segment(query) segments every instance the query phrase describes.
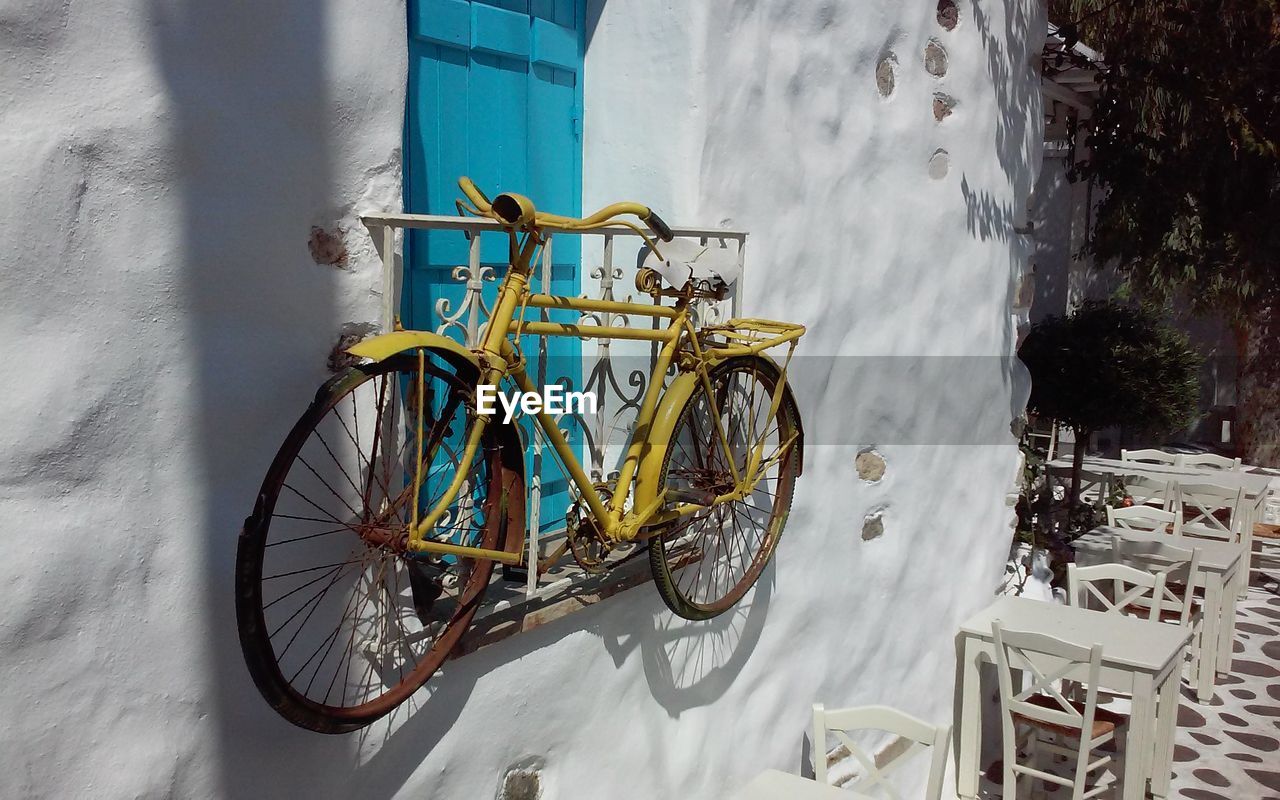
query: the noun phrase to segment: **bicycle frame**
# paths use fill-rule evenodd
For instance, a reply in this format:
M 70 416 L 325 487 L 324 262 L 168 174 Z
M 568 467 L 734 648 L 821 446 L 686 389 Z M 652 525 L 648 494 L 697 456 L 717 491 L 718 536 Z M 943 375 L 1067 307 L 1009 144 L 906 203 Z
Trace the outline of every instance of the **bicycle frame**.
M 765 344 L 737 334 L 725 333 L 730 345 L 704 349 L 699 342 L 689 309 L 690 297 L 680 297 L 674 306 L 569 297 L 529 292 L 529 286 L 539 248 L 545 241 L 537 231 L 522 234 L 508 227 L 510 242 L 509 268 L 500 285 L 497 301 L 485 327 L 476 353 L 480 367 L 480 385 L 500 386 L 503 380 L 510 377 L 521 391 L 537 393 L 517 344 L 524 335 L 653 341 L 661 344 L 611 499 L 606 503 L 553 418 L 544 409 L 532 416 L 607 538 L 620 543 L 648 537 L 663 523 L 751 493 L 768 467 L 787 453 L 795 439 L 780 444 L 778 452 L 767 461 L 763 458 L 764 438 L 752 447 L 741 474 L 730 451 L 709 378 L 710 369 L 730 356 L 754 354 L 787 341 L 793 347 L 805 328 L 758 320 L 736 320 L 739 327 L 775 335 Z M 665 388 L 661 378 L 675 362 L 683 373 L 692 373 L 709 401 L 716 428 L 716 439 L 732 472 L 735 489 L 706 503 L 684 502 L 662 511 L 666 498 L 663 487 L 641 508 L 623 511 L 642 477 L 655 486 L 659 476 L 638 474 Z M 474 418 L 454 479 L 436 504 L 419 520 L 417 501 L 413 503 L 408 549 L 414 552 L 487 559 L 509 564 L 524 564 L 526 557 L 525 547 L 513 553 L 459 545 L 428 539 L 428 535 L 456 499 L 480 447 L 489 419 L 482 414 Z M 647 329 L 524 320 L 527 307 L 586 312 L 605 312 L 668 320 L 664 329 Z M 418 497 L 426 468 L 422 455 L 424 371 L 419 370 L 416 430 L 419 451 L 414 477 L 414 498 Z M 786 381 L 784 364 L 783 377 L 773 392 L 768 419 L 777 415 Z M 602 227 L 607 221 L 573 228 Z M 420 368 L 426 350 L 418 349 Z M 649 473 L 659 469 L 649 460 Z

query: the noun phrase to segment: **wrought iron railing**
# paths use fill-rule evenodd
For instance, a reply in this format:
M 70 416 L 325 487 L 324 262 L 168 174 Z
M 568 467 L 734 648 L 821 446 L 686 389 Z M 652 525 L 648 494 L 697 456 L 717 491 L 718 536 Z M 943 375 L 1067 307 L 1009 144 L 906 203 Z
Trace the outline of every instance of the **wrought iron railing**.
M 374 213 L 361 218 L 371 234 L 382 263 L 382 329 L 390 331 L 401 307 L 404 262 L 397 232 L 406 229 L 453 231 L 469 240 L 467 263 L 453 266 L 450 277 L 464 288 L 463 298 L 456 306 L 445 297 L 436 301 L 429 327 L 436 332 L 455 337 L 470 347 L 478 343 L 490 311 L 483 294 L 485 284 L 499 280 L 504 265 L 481 262 L 481 235 L 502 233 L 501 225 L 487 219 L 426 215 Z M 608 481 L 616 476 L 615 463 L 629 437 L 630 426 L 645 393 L 657 347 L 651 343 L 597 339 L 594 355 L 583 352 L 583 374 L 587 376 L 580 391 L 595 392 L 598 411 L 590 421 L 578 413 L 556 417 L 562 427 L 578 429 L 584 442 L 583 464 L 593 481 Z M 632 295 L 619 287 L 630 286 L 646 248 L 636 232 L 626 227 L 616 226 L 589 232 L 556 232 L 549 238 L 538 265 L 543 288 L 550 286 L 554 241 L 565 236 L 582 237 L 582 298 L 632 301 Z M 533 468 L 529 477 L 527 501 L 531 565 L 539 558 L 539 538 L 556 532 L 540 530 L 543 473 L 556 467 L 542 457 L 545 443 L 536 435 L 532 442 Z M 736 230 L 672 227 L 675 237 L 695 239 L 706 245 L 734 248 L 739 262 L 743 266 L 747 233 Z M 742 288 L 741 276 L 724 302 L 701 301 L 693 308 L 699 324 L 713 324 L 738 315 Z M 634 322 L 626 314 L 610 312 L 582 312 L 578 324 L 628 327 Z M 635 244 L 634 259 L 617 258 L 616 250 L 623 242 Z M 538 590 L 538 569 L 530 568 L 526 592 L 530 597 Z M 547 338 L 540 338 L 537 364 L 547 364 Z M 633 366 L 620 368 L 619 347 L 628 349 L 625 361 Z M 536 385 L 547 384 L 549 375 L 532 376 Z M 423 319 L 414 319 L 412 325 L 426 329 Z M 547 309 L 540 310 L 543 321 L 548 319 Z M 587 246 L 598 241 L 599 248 Z

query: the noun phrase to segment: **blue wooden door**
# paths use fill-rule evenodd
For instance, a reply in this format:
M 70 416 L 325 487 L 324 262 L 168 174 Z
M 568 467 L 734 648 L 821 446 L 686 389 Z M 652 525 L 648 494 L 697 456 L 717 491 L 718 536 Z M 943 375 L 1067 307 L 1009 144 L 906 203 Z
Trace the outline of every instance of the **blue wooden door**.
M 581 122 L 585 0 L 408 0 L 409 58 L 405 146 L 405 204 L 412 213 L 454 214 L 458 176 L 468 175 L 488 194 L 512 190 L 531 197 L 540 209 L 566 214 L 581 214 Z M 407 237 L 403 316 L 407 327 L 431 330 L 439 328 L 441 300 L 455 312 L 464 301 L 465 285 L 452 277 L 454 268 L 468 263 L 468 242 L 457 232 L 417 231 Z M 557 382 L 581 389 L 581 343 L 575 339 L 549 339 L 546 360 L 537 361 L 532 341 L 525 348 L 536 383 Z M 554 242 L 550 286 L 534 286 L 555 294 L 574 295 L 580 292 L 580 247 L 578 237 L 562 237 Z M 562 525 L 568 498 L 566 481 L 558 469 L 544 469 L 540 521 L 545 529 Z M 504 273 L 508 247 L 504 236 L 484 235 L 481 247 L 481 263 L 493 266 L 499 282 Z M 486 283 L 485 302 L 492 308 L 497 283 Z M 568 426 L 572 441 L 579 437 L 574 425 Z M 462 338 L 456 326 L 448 333 Z

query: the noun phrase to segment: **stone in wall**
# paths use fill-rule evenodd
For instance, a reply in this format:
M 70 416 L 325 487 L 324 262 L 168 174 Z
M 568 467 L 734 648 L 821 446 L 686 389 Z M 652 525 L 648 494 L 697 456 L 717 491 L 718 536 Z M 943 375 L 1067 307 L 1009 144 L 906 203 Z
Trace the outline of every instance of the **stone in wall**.
M 931 178 L 938 180 L 945 178 L 949 171 L 950 163 L 950 158 L 948 152 L 942 149 L 937 149 L 930 158 L 928 164 L 928 173 Z
M 933 101 L 933 112 L 935 120 L 940 122 L 952 114 L 956 104 L 955 99 L 944 93 L 935 93 Z
M 896 58 L 891 54 L 887 54 L 878 61 L 875 73 L 875 78 L 879 94 L 883 97 L 889 97 L 895 89 L 895 80 Z
M 855 461 L 855 466 L 859 479 L 871 483 L 879 482 L 883 477 L 887 466 L 884 457 L 873 449 L 860 452 Z
M 945 48 L 936 40 L 931 40 L 927 45 L 924 52 L 924 65 L 927 72 L 934 77 L 942 77 L 946 74 L 948 67 L 948 57 Z
M 308 244 L 308 248 L 312 257 L 317 264 L 333 266 L 340 268 L 346 268 L 348 261 L 348 254 L 346 245 L 343 238 L 343 232 L 340 228 L 330 232 L 319 226 L 312 226 Z
M 864 519 L 861 536 L 864 541 L 870 541 L 878 538 L 884 534 L 884 525 L 883 518 L 884 508 L 871 511 Z
M 959 14 L 957 4 L 952 0 L 939 0 L 937 7 L 936 17 L 938 24 L 946 30 L 954 30 L 958 23 Z
M 329 370 L 336 373 L 355 365 L 361 359 L 346 352 L 351 347 L 379 331 L 381 327 L 375 323 L 348 323 L 342 326 L 337 342 L 331 350 L 327 362 Z
M 497 800 L 539 800 L 543 799 L 542 774 L 543 762 L 539 759 L 527 759 L 511 766 L 503 776 L 497 795 Z

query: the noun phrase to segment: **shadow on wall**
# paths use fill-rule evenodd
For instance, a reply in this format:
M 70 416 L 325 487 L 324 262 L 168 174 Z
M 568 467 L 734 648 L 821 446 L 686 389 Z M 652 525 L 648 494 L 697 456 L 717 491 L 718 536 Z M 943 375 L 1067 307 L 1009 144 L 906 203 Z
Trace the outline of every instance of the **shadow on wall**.
M 1005 7 L 1003 32 L 992 32 L 990 19 L 979 3 L 971 3 L 974 22 L 984 48 L 998 112 L 994 145 L 998 163 L 1019 196 L 1028 197 L 1032 187 L 1030 181 L 1039 171 L 1043 122 L 1038 71 L 1032 67 L 1041 50 L 1046 25 L 1036 3 L 1020 0 Z M 962 191 L 967 207 L 969 232 L 980 239 L 1006 241 L 1019 236 L 1013 229 L 1027 216 L 1022 211 L 982 190 L 976 190 L 962 179 Z M 1019 44 L 1024 47 L 1019 51 L 1012 48 Z
M 1065 314 L 1069 292 L 1069 278 L 1072 260 L 1071 245 L 1072 218 L 1071 185 L 1067 180 L 1065 159 L 1061 158 L 1046 159 L 1035 190 L 1033 211 L 1035 250 L 1035 293 L 1030 312 L 1030 320 L 1033 324 L 1050 316 Z
M 150 9 L 157 59 L 171 102 L 181 185 L 174 189 L 183 206 L 183 264 L 195 377 L 190 413 L 200 447 L 203 507 L 189 525 L 188 543 L 203 558 L 203 631 L 192 636 L 206 651 L 202 660 L 210 674 L 199 676 L 212 727 L 221 794 L 236 797 L 263 796 L 263 775 L 287 770 L 289 788 L 301 795 L 327 786 L 348 745 L 341 740 L 297 736 L 263 704 L 244 667 L 237 638 L 232 589 L 237 534 L 277 446 L 324 376 L 326 352 L 336 333 L 332 275 L 308 256 L 309 228 L 329 204 L 332 180 L 327 108 L 323 4 L 297 0 L 269 4 L 154 1 Z
M 640 647 L 646 677 L 651 693 L 672 718 L 678 718 L 683 711 L 708 704 L 721 697 L 734 681 L 754 650 L 762 632 L 773 589 L 776 563 L 771 561 L 752 591 L 735 606 L 720 616 L 704 621 L 688 621 L 666 611 L 665 606 L 651 618 L 647 627 L 637 627 L 619 636 L 600 631 L 615 663 L 620 666 L 632 651 Z
M 639 649 L 650 694 L 675 719 L 688 709 L 707 705 L 719 698 L 737 678 L 758 641 L 766 618 L 774 580 L 774 565 L 769 565 L 754 588 L 738 605 L 718 618 L 694 623 L 672 615 L 651 586 L 643 585 L 571 615 L 514 636 L 455 661 L 448 662 L 426 687 L 380 722 L 351 737 L 358 740 L 362 756 L 349 760 L 342 776 L 361 797 L 379 798 L 395 796 L 462 713 L 478 682 L 505 665 L 514 664 L 580 630 L 600 639 L 618 666 Z M 547 680 L 539 676 L 537 685 L 523 681 L 489 685 L 488 691 L 502 694 L 478 699 L 498 706 L 500 713 L 487 713 L 494 708 L 477 708 L 472 712 L 494 721 L 491 730 L 495 746 L 502 736 L 501 717 L 529 704 L 537 708 L 557 703 L 557 699 L 530 693 Z M 557 691 L 572 696 L 595 681 L 577 674 L 577 666 L 567 658 L 559 666 Z M 485 758 L 485 746 L 470 749 L 473 757 Z M 495 763 L 495 787 L 500 778 L 501 764 Z M 518 749 L 533 745 L 528 742 L 511 742 Z M 570 698 L 572 708 L 581 709 L 580 701 Z
M 1042 48 L 1046 24 L 1041 4 L 1032 0 L 1020 0 L 1004 5 L 1003 31 L 993 32 L 991 19 L 978 2 L 970 4 L 975 25 L 987 57 L 987 64 L 998 112 L 994 145 L 998 163 L 1013 190 L 1013 197 L 1024 204 L 1022 208 L 1014 207 L 1009 201 L 993 197 L 988 191 L 971 187 L 966 177 L 961 180 L 961 189 L 967 209 L 967 229 L 977 239 L 1009 242 L 1009 280 L 1007 286 L 1006 308 L 1013 310 L 1019 288 L 1018 278 L 1029 263 L 1032 247 L 1030 238 L 1014 229 L 1027 221 L 1025 202 L 1030 196 L 1040 165 L 1043 148 L 1043 107 L 1038 69 L 1034 68 Z M 1029 377 L 1017 358 L 1010 360 L 1010 381 L 1020 390 L 1012 392 L 1011 419 L 1016 419 L 1023 413 L 1029 390 Z M 1012 326 L 1005 325 L 1005 352 L 1012 352 L 1016 345 Z
M 1046 24 L 1040 5 L 1032 0 L 1019 0 L 1005 6 L 1004 31 L 993 34 L 990 19 L 979 3 L 971 3 L 974 21 L 985 51 L 998 112 L 995 145 L 997 159 L 1002 170 L 1023 197 L 1029 196 L 1031 181 L 1038 172 L 1043 142 L 1043 107 L 1038 66 Z M 1011 219 L 1022 219 L 1021 211 L 1000 203 Z

